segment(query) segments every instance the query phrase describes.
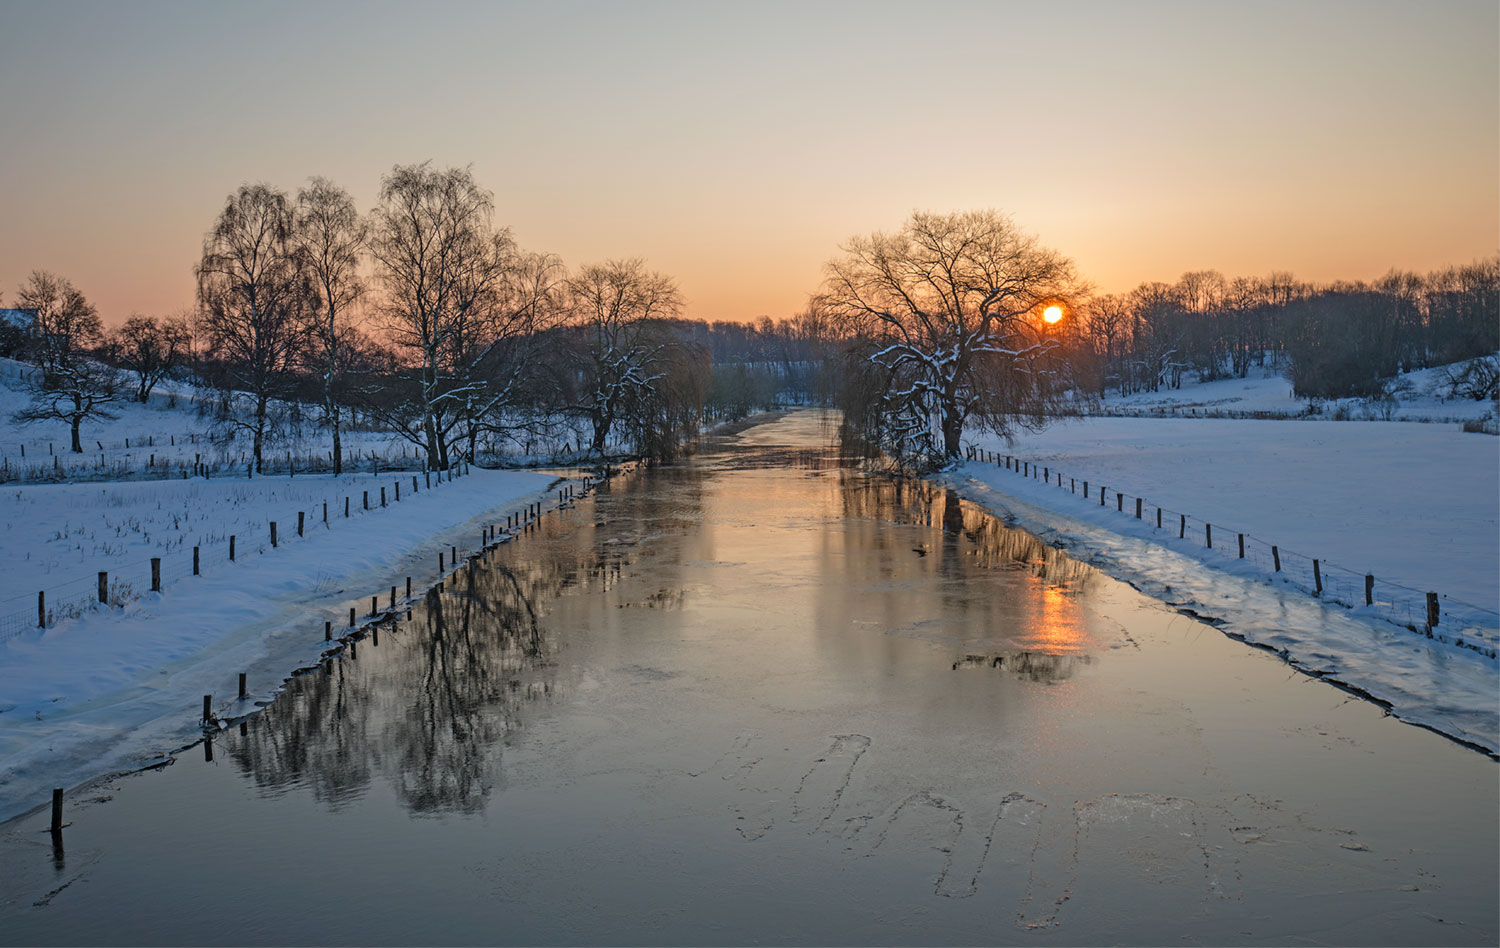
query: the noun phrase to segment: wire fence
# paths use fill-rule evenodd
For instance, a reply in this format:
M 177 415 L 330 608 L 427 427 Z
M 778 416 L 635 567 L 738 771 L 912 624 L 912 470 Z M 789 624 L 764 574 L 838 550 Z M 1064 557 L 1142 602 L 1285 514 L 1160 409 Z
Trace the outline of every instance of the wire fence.
M 136 479 L 160 480 L 196 477 L 245 477 L 259 475 L 330 473 L 334 468 L 332 452 L 304 448 L 264 452 L 260 470 L 255 470 L 253 458 L 243 441 L 235 442 L 198 436 L 170 437 L 162 439 L 123 440 L 119 442 L 92 441 L 81 454 L 71 452 L 65 444 L 61 450 L 47 451 L 57 445 L 44 442 L 11 445 L 21 451 L 0 454 L 0 483 L 47 483 Z M 391 445 L 381 448 L 354 446 L 343 452 L 340 467 L 347 472 L 426 470 L 426 455 L 409 445 Z
M 1192 543 L 1213 556 L 1244 562 L 1248 569 L 1298 589 L 1314 597 L 1390 621 L 1419 634 L 1496 659 L 1500 652 L 1500 612 L 1432 591 L 1419 590 L 1296 551 L 1222 523 L 1213 523 L 1101 484 L 1070 475 L 1045 463 L 1004 455 L 968 443 L 965 449 L 969 461 L 990 464 L 1070 493 L 1081 501 L 1138 521 L 1160 536 Z
M 400 500 L 404 476 L 387 487 L 376 485 L 358 495 L 343 495 L 343 505 L 322 501 L 293 510 L 288 521 L 267 522 L 256 537 L 227 535 L 188 547 L 183 542 L 162 551 L 162 555 L 110 561 L 110 570 L 93 577 L 82 577 L 48 586 L 34 594 L 22 594 L 0 601 L 0 643 L 35 630 L 48 628 L 63 620 L 108 610 L 118 611 L 133 600 L 187 578 L 219 570 L 250 555 L 262 555 L 305 534 L 315 526 L 330 526 L 342 518 L 380 509 Z M 431 488 L 469 470 L 466 465 L 448 471 L 424 473 L 420 481 L 413 475 L 409 486 L 418 490 Z

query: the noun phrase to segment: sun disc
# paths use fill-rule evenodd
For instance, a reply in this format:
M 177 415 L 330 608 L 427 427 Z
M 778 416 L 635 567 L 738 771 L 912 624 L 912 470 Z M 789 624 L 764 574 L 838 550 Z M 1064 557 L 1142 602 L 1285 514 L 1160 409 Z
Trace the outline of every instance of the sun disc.
M 1056 305 L 1052 305 L 1045 308 L 1043 315 L 1044 320 L 1050 324 L 1054 324 L 1058 322 L 1062 319 L 1063 313 L 1061 307 Z

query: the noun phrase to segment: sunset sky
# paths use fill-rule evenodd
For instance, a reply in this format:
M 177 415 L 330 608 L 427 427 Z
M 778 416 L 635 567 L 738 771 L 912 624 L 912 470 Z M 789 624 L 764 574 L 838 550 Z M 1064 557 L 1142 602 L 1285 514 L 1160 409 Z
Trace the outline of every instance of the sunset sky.
M 740 319 L 794 314 L 820 282 L 822 265 L 850 235 L 897 227 L 912 210 L 1001 209 L 1067 256 L 1105 292 L 1212 267 L 1234 276 L 1289 269 L 1305 280 L 1372 279 L 1393 267 L 1426 271 L 1500 250 L 1500 16 L 1495 2 L 811 3 L 101 3 L 0 1 L 0 306 L 33 268 L 66 274 L 98 305 L 107 323 L 189 307 L 202 239 L 230 190 L 260 180 L 293 191 L 314 174 L 340 182 L 367 211 L 383 174 L 396 162 L 470 166 L 523 247 L 559 253 L 569 265 L 636 255 L 679 280 L 691 317 Z

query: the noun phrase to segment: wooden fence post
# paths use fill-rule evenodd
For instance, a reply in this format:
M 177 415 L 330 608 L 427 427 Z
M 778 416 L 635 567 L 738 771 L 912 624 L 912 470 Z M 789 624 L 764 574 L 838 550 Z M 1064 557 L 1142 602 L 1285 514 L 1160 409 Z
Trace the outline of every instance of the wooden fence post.
M 107 603 L 108 599 L 108 590 L 107 571 L 98 571 L 98 587 L 97 594 L 99 603 Z
M 1238 558 L 1242 559 L 1245 557 L 1244 534 L 1242 533 L 1237 533 L 1238 541 Z
M 1161 530 L 1162 526 L 1162 509 L 1158 506 L 1156 518 L 1156 528 Z
M 406 598 L 409 599 L 411 598 L 411 578 L 409 575 L 406 579 Z
M 243 701 L 247 696 L 247 673 L 239 672 L 238 689 L 238 698 Z
M 364 489 L 363 494 L 363 510 L 369 510 L 369 491 Z
M 331 620 L 325 620 L 325 641 L 331 641 Z
M 151 591 L 156 592 L 161 592 L 161 557 L 153 557 L 151 560 Z
M 229 540 L 229 557 L 230 561 L 235 561 L 235 551 L 236 539 L 235 535 L 230 535 Z
M 213 719 L 212 710 L 212 696 L 206 693 L 203 697 L 203 708 L 202 721 L 206 724 Z
M 386 493 L 386 489 L 382 486 L 380 489 L 380 506 L 383 508 L 387 506 Z
M 1085 480 L 1083 483 L 1083 495 L 1085 499 L 1088 499 L 1090 495 L 1089 492 L 1089 481 Z
M 1123 502 L 1124 494 L 1117 492 L 1117 512 L 1123 512 Z
M 54 788 L 52 794 L 52 804 L 50 829 L 53 834 L 60 834 L 63 827 L 62 817 L 64 792 L 64 788 Z
M 1281 571 L 1281 564 L 1278 546 L 1273 545 L 1272 550 L 1274 566 L 1274 571 L 1279 572 Z
M 277 540 L 277 523 L 273 520 L 270 524 L 270 541 L 273 548 L 277 547 L 278 543 Z
M 1434 592 L 1427 592 L 1426 597 L 1427 625 L 1431 628 L 1436 627 L 1439 623 L 1439 608 L 1438 595 Z
M 345 508 L 344 515 L 347 519 L 350 515 L 350 499 L 346 494 L 345 503 Z
M 1180 518 L 1179 538 L 1181 539 L 1185 538 L 1186 515 L 1181 513 Z
M 1320 597 L 1323 590 L 1319 559 L 1313 559 L 1313 569 L 1315 584 L 1315 595 Z
M 1212 549 L 1212 544 L 1211 523 L 1205 523 L 1205 536 L 1206 548 Z
M 45 590 L 38 590 L 38 626 L 42 628 L 46 628 Z
M 1373 596 L 1374 576 L 1370 574 L 1365 575 L 1365 605 L 1373 605 Z
M 193 576 L 201 575 L 200 570 L 200 548 L 196 545 L 193 549 Z
M 371 596 L 371 610 L 370 614 L 373 616 L 378 613 L 378 596 Z
M 348 624 L 351 629 L 355 626 L 356 618 L 356 611 L 355 607 L 350 607 L 349 614 L 349 620 Z
M 1099 493 L 1099 505 L 1104 507 L 1107 487 L 1101 485 Z
M 304 536 L 304 511 L 299 511 L 297 517 L 297 533 L 298 537 Z

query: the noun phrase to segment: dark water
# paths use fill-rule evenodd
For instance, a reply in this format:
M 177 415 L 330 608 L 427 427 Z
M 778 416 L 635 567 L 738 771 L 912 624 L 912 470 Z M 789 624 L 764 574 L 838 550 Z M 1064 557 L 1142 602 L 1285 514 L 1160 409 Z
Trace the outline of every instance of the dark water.
M 54 853 L 42 813 L 0 827 L 0 941 L 7 943 L 1151 943 L 1495 944 L 1497 765 L 1157 605 L 940 491 L 841 466 L 817 415 L 801 414 L 752 430 L 680 467 L 631 474 L 455 575 L 411 613 L 290 686 L 265 712 L 162 770 L 94 787 L 71 805 L 64 852 Z

